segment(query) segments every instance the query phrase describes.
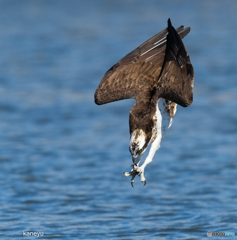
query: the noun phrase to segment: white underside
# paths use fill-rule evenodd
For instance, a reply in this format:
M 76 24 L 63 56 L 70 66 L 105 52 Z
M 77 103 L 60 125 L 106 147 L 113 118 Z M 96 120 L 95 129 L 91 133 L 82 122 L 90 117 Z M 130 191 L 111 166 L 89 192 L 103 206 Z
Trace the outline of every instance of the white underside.
M 154 129 L 152 138 L 151 147 L 149 153 L 142 166 L 141 167 L 137 166 L 137 171 L 140 172 L 140 177 L 142 182 L 145 182 L 146 180 L 144 176 L 144 170 L 147 165 L 151 162 L 152 162 L 154 156 L 156 152 L 160 147 L 161 142 L 164 138 L 165 134 L 172 124 L 173 118 L 168 114 L 170 113 L 166 110 L 168 109 L 168 104 L 166 104 L 165 99 L 161 98 L 158 102 L 156 112 L 154 119 L 156 119 L 156 129 Z
M 148 155 L 141 167 L 139 167 L 140 159 L 141 161 L 142 154 L 138 157 L 134 159 L 134 164 L 133 168 L 130 172 L 126 172 L 124 173 L 126 177 L 131 176 L 132 176 L 131 184 L 132 182 L 133 184 L 135 176 L 139 173 L 139 174 L 141 181 L 146 183 L 146 180 L 144 174 L 145 167 L 151 162 L 152 162 L 154 156 L 156 152 L 160 147 L 160 143 L 164 138 L 165 134 L 172 124 L 173 118 L 170 116 L 169 111 L 169 107 L 165 99 L 161 98 L 158 102 L 156 109 L 156 112 L 153 118 L 156 123 L 156 127 L 153 130 L 151 141 L 149 144 L 151 144 L 151 147 Z M 175 115 L 176 110 L 176 108 L 174 113 Z
M 155 116 L 153 117 L 157 119 L 156 122 L 157 123 L 156 130 L 156 135 L 155 140 L 153 137 L 153 141 L 148 155 L 143 165 L 145 164 L 145 166 L 150 162 L 151 162 L 154 156 L 156 151 L 160 148 L 160 144 L 163 139 L 168 129 L 171 127 L 173 119 L 166 110 L 168 108 L 168 104 L 166 104 L 165 99 L 161 98 L 158 102 Z

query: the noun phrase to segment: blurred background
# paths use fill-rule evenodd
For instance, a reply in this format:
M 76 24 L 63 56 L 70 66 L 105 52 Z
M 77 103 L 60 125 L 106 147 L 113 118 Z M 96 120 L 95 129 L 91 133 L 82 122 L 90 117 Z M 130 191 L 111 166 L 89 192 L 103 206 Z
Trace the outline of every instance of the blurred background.
M 207 232 L 237 232 L 237 187 L 236 183 L 237 167 L 237 78 L 236 46 L 237 30 L 237 1 L 201 0 L 197 1 L 119 0 L 115 1 L 105 0 L 69 1 L 37 0 L 33 1 L 1 0 L 0 5 L 0 221 L 0 236 L 5 239 L 16 239 L 23 238 L 23 232 L 44 232 L 40 239 L 149 239 L 201 239 L 207 236 Z M 174 122 L 153 161 L 146 169 L 147 186 L 143 188 L 138 177 L 135 182 L 135 188 L 131 187 L 129 178 L 122 177 L 121 172 L 130 170 L 132 161 L 128 148 L 129 144 L 129 134 L 128 117 L 134 100 L 121 101 L 101 106 L 94 105 L 94 93 L 104 74 L 108 69 L 130 51 L 166 27 L 170 17 L 175 28 L 182 25 L 191 27 L 191 32 L 183 41 L 190 56 L 195 72 L 194 103 L 187 108 L 178 107 Z

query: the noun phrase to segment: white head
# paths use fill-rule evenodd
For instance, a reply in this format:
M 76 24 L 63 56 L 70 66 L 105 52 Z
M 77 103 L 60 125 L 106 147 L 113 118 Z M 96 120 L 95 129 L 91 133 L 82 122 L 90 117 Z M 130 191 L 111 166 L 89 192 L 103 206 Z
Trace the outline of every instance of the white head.
M 146 140 L 146 136 L 143 130 L 141 129 L 136 129 L 136 130 L 132 132 L 131 137 L 129 149 L 134 159 L 140 156 L 145 151 L 147 147 L 145 149 Z

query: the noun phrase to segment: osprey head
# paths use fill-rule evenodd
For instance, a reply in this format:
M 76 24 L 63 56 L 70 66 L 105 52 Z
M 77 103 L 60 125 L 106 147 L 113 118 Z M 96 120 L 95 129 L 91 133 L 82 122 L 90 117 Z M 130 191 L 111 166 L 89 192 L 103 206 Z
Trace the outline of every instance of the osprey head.
M 137 129 L 132 132 L 131 137 L 129 149 L 134 159 L 140 156 L 145 151 L 147 147 L 146 140 L 146 136 L 143 130 L 141 129 Z

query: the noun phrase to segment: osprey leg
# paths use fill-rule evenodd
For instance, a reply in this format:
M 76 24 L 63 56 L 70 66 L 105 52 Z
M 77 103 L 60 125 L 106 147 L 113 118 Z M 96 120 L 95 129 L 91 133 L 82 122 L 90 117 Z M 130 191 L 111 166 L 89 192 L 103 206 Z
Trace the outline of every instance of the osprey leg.
M 146 183 L 146 181 L 144 171 L 145 171 L 145 167 L 150 163 L 151 163 L 156 152 L 160 147 L 160 143 L 162 139 L 160 134 L 160 137 L 157 137 L 155 141 L 153 142 L 148 155 L 146 159 L 142 165 L 141 167 L 136 167 L 136 169 L 135 169 L 139 174 L 141 182 L 144 182 L 144 187 Z

